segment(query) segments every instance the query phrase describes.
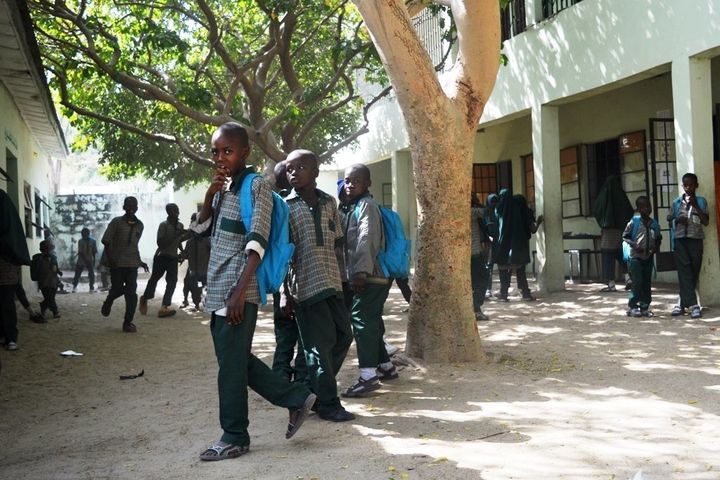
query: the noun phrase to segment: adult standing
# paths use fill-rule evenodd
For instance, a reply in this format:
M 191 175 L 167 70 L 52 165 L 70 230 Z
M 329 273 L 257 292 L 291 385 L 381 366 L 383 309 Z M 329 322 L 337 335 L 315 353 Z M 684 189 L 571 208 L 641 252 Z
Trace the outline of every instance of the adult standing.
M 628 222 L 633 216 L 634 210 L 631 203 L 623 189 L 620 177 L 611 175 L 603 184 L 594 203 L 594 216 L 601 229 L 600 246 L 602 261 L 602 278 L 608 285 L 599 291 L 604 292 L 616 292 L 615 279 L 615 267 L 616 261 L 620 266 L 620 270 L 625 276 L 625 289 L 629 291 L 630 280 L 622 252 L 623 232 Z

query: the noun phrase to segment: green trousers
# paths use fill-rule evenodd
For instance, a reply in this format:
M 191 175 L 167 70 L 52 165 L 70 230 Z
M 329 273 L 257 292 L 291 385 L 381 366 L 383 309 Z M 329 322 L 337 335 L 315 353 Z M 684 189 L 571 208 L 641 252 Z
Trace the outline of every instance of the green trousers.
M 307 367 L 301 338 L 299 334 L 298 326 L 295 318 L 286 316 L 279 307 L 280 295 L 276 293 L 273 297 L 274 327 L 276 346 L 275 352 L 273 357 L 272 370 L 282 374 L 289 381 L 304 382 L 307 374 Z
M 654 263 L 652 257 L 646 260 L 633 258 L 629 261 L 629 272 L 632 282 L 632 289 L 629 297 L 628 308 L 639 308 L 643 310 L 647 310 L 651 302 L 651 281 Z
M 680 306 L 684 308 L 692 307 L 698 304 L 696 294 L 696 290 L 702 264 L 703 250 L 703 239 L 684 238 L 676 238 L 674 245 L 674 253 L 677 271 L 680 294 Z
M 288 383 L 282 375 L 273 371 L 263 362 L 251 353 L 252 342 L 257 319 L 257 305 L 245 302 L 243 321 L 238 325 L 229 325 L 224 317 L 213 314 L 210 326 L 219 368 L 218 374 L 219 414 L 220 423 L 223 433 L 221 440 L 236 445 L 244 446 L 250 444 L 248 429 L 248 387 L 275 405 L 287 408 L 301 408 L 310 393 L 309 389 L 302 383 Z
M 297 307 L 295 312 L 307 363 L 308 375 L 312 388 L 318 397 L 318 413 L 333 411 L 340 403 L 337 392 L 336 376 L 342 365 L 352 342 L 352 330 L 348 314 L 342 299 L 337 297 L 330 297 L 307 306 Z
M 361 294 L 354 294 L 351 315 L 351 320 L 357 349 L 359 368 L 375 368 L 381 363 L 389 362 L 390 360 L 385 348 L 383 339 L 385 331 L 382 315 L 384 304 L 389 292 L 387 285 L 367 283 Z

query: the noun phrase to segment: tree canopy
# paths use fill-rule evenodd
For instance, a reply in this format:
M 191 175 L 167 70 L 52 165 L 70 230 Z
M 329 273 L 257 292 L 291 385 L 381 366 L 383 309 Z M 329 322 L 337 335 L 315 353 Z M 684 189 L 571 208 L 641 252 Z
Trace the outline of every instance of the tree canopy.
M 236 121 L 246 126 L 256 154 L 278 162 L 290 151 L 300 147 L 315 151 L 324 160 L 368 130 L 363 115 L 374 101 L 388 93 L 388 87 L 373 98 L 362 98 L 356 87 L 358 80 L 380 80 L 384 74 L 374 47 L 362 25 L 362 19 L 349 0 L 302 1 L 298 0 L 145 0 L 141 1 L 103 0 L 30 0 L 38 38 L 51 85 L 64 111 L 80 134 L 73 147 L 80 148 L 94 143 L 100 150 L 105 169 L 111 176 L 125 176 L 140 173 L 159 180 L 173 179 L 178 186 L 205 177 L 201 168 L 210 164 L 206 146 L 212 129 L 227 121 Z

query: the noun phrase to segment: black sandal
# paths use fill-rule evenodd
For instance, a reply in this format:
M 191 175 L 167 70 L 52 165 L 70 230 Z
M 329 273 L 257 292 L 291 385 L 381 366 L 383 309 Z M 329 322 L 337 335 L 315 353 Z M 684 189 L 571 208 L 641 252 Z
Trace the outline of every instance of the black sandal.
M 317 398 L 315 394 L 311 393 L 306 399 L 303 405 L 300 409 L 290 409 L 289 414 L 289 420 L 286 433 L 284 438 L 289 439 L 299 430 L 305 419 L 307 417 Z

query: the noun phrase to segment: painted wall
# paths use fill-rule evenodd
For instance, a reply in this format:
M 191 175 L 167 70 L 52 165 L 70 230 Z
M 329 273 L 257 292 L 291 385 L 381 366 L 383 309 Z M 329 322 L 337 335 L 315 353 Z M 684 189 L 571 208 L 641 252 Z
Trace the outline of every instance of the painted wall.
M 33 203 L 33 221 L 35 221 L 35 203 L 34 199 L 36 190 L 52 207 L 53 203 L 52 196 L 55 189 L 55 182 L 58 160 L 54 159 L 42 150 L 22 118 L 5 86 L 0 82 L 0 145 L 0 166 L 6 171 L 11 170 L 8 152 L 17 159 L 17 174 L 13 184 L 0 179 L 0 185 L 16 203 L 20 217 L 24 225 L 24 209 L 26 204 L 23 190 L 25 181 L 31 186 Z M 42 239 L 32 227 L 32 238 L 28 238 L 28 248 L 31 255 L 39 251 L 39 244 Z M 26 289 L 30 288 L 29 268 L 23 268 L 23 284 Z M 54 227 L 49 219 L 41 218 L 42 222 Z

